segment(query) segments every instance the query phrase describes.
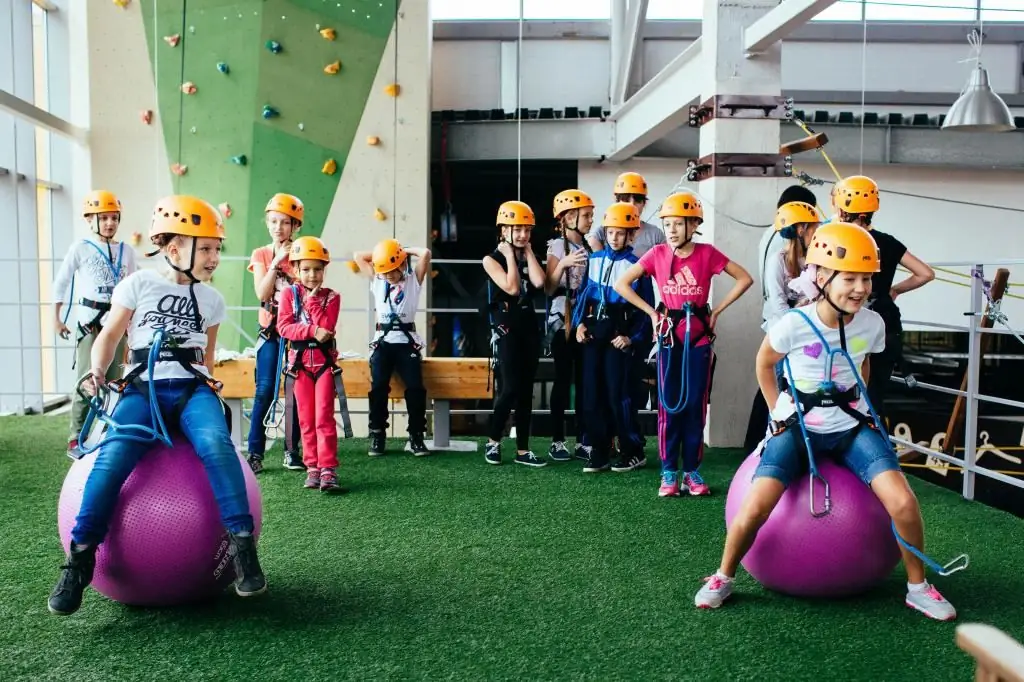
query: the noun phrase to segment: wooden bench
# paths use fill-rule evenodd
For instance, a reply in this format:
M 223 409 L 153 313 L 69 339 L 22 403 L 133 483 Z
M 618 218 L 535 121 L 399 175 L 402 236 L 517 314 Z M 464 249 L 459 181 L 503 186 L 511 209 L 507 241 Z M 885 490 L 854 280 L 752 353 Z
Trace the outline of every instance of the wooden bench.
M 437 449 L 450 448 L 450 400 L 493 398 L 492 386 L 488 386 L 488 360 L 484 358 L 424 358 L 422 365 L 423 378 L 428 398 L 433 400 L 433 446 Z M 214 369 L 214 377 L 223 384 L 222 397 L 232 408 L 232 432 L 237 444 L 245 440 L 242 415 L 242 399 L 252 399 L 255 391 L 255 359 L 241 358 L 217 364 Z M 370 372 L 367 358 L 339 360 L 346 396 L 350 399 L 366 398 L 370 389 Z M 390 397 L 400 399 L 404 396 L 405 386 L 396 375 L 392 377 Z M 283 382 L 279 395 L 283 395 Z
M 997 628 L 983 624 L 971 623 L 958 626 L 956 630 L 956 641 L 958 646 L 976 659 L 976 673 L 974 679 L 978 682 L 1024 682 L 1024 646 Z

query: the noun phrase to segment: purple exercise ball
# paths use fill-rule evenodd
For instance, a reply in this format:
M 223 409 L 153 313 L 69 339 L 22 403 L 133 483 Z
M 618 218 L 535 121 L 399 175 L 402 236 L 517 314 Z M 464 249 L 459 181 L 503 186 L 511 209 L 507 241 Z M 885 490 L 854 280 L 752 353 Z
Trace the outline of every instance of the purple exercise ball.
M 170 606 L 203 600 L 214 596 L 235 580 L 235 572 L 228 550 L 228 539 L 204 466 L 189 442 L 179 434 L 173 434 L 173 448 L 158 443 L 143 455 L 123 486 L 112 517 L 108 534 L 98 549 L 92 587 L 105 596 L 120 603 L 137 606 Z M 96 461 L 97 452 L 76 461 L 67 474 L 59 497 L 58 519 L 59 533 L 65 552 L 69 549 L 71 531 L 80 508 L 85 484 Z M 259 486 L 250 468 L 239 455 L 256 537 L 261 532 L 262 504 Z
M 862 593 L 880 584 L 891 574 L 901 556 L 886 510 L 871 490 L 850 470 L 828 458 L 818 457 L 817 464 L 819 472 L 829 484 L 832 506 L 829 515 L 816 518 L 811 515 L 809 504 L 809 474 L 805 473 L 788 487 L 741 563 L 750 575 L 767 589 L 790 595 L 804 597 L 841 597 Z M 726 526 L 730 526 L 752 484 L 752 477 L 761 457 L 756 453 L 747 457 L 735 474 L 728 492 L 726 504 Z M 824 509 L 824 484 L 815 480 L 815 511 Z

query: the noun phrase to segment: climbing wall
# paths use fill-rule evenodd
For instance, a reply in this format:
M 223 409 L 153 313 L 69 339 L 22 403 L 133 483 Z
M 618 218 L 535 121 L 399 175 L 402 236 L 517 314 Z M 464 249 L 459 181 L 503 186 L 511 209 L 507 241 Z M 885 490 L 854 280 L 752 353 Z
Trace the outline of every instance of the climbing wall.
M 274 192 L 294 193 L 304 201 L 307 215 L 301 234 L 319 236 L 329 211 L 386 44 L 396 18 L 398 0 L 241 0 L 161 0 L 140 2 L 157 93 L 153 123 L 162 127 L 174 192 L 194 194 L 221 208 L 227 219 L 226 256 L 245 256 L 270 240 L 263 222 L 263 208 Z M 224 261 L 214 280 L 230 305 L 257 306 L 257 302 L 245 262 Z M 224 347 L 243 345 L 228 324 L 221 330 Z M 254 335 L 256 316 L 255 310 L 239 317 L 244 328 Z

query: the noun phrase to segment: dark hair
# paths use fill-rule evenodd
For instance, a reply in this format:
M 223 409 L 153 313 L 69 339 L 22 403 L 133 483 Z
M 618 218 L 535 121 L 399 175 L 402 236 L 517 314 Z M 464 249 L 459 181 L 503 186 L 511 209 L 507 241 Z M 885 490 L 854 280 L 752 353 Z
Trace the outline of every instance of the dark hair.
M 159 248 L 163 248 L 180 235 L 178 235 L 171 233 L 162 233 L 151 236 L 151 242 Z
M 777 205 L 778 208 L 787 203 L 798 201 L 807 203 L 817 207 L 817 199 L 812 190 L 800 185 L 793 185 L 786 188 L 780 195 Z

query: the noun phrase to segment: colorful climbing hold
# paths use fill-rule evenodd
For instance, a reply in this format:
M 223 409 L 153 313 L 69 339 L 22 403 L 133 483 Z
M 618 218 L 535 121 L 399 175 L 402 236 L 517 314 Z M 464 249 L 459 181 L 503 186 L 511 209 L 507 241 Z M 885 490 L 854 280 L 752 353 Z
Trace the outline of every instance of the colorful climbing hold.
M 283 50 L 282 45 L 277 41 L 273 40 L 269 40 L 265 42 L 265 47 L 274 54 L 278 54 Z
M 132 247 L 137 247 L 141 244 L 142 240 L 142 234 L 139 232 L 133 232 L 130 237 L 130 243 Z
M 319 32 L 323 38 L 329 41 L 334 41 L 336 38 L 336 33 L 335 29 L 331 28 L 322 28 Z
M 396 97 L 399 96 L 401 90 L 400 86 L 396 83 L 391 83 L 384 88 L 384 93 L 392 97 Z
M 297 127 L 298 127 L 299 131 L 304 131 L 304 123 L 300 122 Z
M 386 220 L 386 214 L 379 208 L 375 210 L 374 216 L 378 221 L 382 221 Z
M 345 262 L 347 266 L 352 273 L 359 274 L 359 266 L 354 260 L 350 260 Z
M 337 171 L 337 162 L 333 158 L 327 160 L 324 164 L 322 168 L 322 173 L 332 175 Z
M 243 154 L 230 157 L 231 162 L 237 165 L 243 166 L 247 166 L 247 156 Z
M 332 75 L 337 74 L 341 67 L 340 61 L 336 61 L 329 64 L 324 67 L 323 71 L 325 74 Z
M 380 144 L 380 138 L 377 136 L 369 136 L 366 141 L 368 146 L 376 146 Z
M 195 94 L 197 88 L 194 83 L 189 81 L 182 84 L 181 89 L 182 92 L 189 95 Z
M 172 35 L 168 35 L 163 38 L 166 43 L 173 48 L 177 46 L 181 38 L 180 34 L 176 34 Z
M 218 62 L 216 66 L 217 70 L 223 74 L 229 74 L 230 70 L 228 66 L 225 62 Z
M 268 104 L 263 106 L 262 113 L 262 118 L 267 119 L 273 118 L 279 116 L 279 111 L 273 107 Z
M 113 0 L 114 4 L 122 9 L 126 9 L 129 4 L 130 4 L 130 0 Z
M 151 124 L 153 116 L 153 111 L 151 110 L 145 109 L 140 111 L 140 118 L 143 123 L 147 125 Z
M 219 203 L 218 208 L 219 212 L 226 218 L 230 218 L 232 214 L 232 210 L 230 206 L 227 202 L 224 202 L 220 204 Z
M 182 176 L 187 173 L 188 166 L 179 163 L 175 163 L 171 165 L 171 172 L 178 176 Z

